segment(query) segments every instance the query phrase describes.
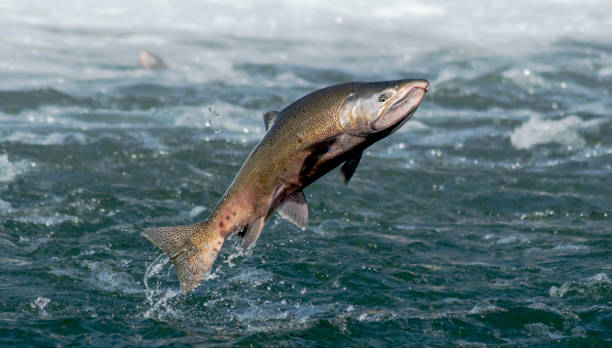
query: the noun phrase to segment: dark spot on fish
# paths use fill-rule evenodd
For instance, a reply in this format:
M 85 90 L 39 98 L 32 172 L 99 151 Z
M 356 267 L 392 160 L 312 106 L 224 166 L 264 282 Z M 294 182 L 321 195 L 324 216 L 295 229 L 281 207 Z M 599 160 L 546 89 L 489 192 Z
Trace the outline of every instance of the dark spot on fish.
M 228 215 L 226 215 L 226 220 L 229 220 L 230 218 L 230 216 Z
M 236 212 L 233 212 L 233 216 L 236 216 Z
M 224 225 L 223 221 L 222 223 L 221 221 L 219 224 L 220 227 L 223 227 Z

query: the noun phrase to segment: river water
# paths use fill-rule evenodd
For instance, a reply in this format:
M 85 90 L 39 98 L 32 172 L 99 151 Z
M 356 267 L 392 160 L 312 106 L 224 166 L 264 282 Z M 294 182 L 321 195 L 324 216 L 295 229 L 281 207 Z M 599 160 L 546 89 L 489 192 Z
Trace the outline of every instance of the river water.
M 295 2 L 97 1 L 0 1 L 0 339 L 2 345 L 70 346 L 315 346 L 610 345 L 612 337 L 612 5 L 609 1 L 563 1 L 463 2 L 389 1 Z M 335 170 L 306 189 L 311 225 L 304 231 L 279 218 L 273 218 L 252 250 L 241 252 L 237 236 L 226 243 L 209 277 L 192 294 L 181 295 L 173 267 L 163 254 L 140 235 L 146 227 L 185 224 L 205 219 L 263 133 L 262 113 L 279 109 L 313 90 L 341 82 L 399 79 L 428 78 L 432 87 L 415 116 L 398 132 L 369 148 L 348 187 L 342 184 Z M 168 67 L 162 71 L 139 68 L 136 56 L 146 48 L 163 58 Z

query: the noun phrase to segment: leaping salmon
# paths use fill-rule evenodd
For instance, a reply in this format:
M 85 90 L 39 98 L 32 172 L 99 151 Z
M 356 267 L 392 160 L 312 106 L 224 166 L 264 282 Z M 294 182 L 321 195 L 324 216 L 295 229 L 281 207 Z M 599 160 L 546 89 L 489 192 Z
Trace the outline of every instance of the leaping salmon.
M 139 63 L 141 67 L 149 69 L 159 69 L 167 67 L 165 63 L 161 58 L 146 50 L 142 50 L 139 54 Z
M 243 236 L 242 247 L 249 248 L 257 241 L 265 224 L 276 212 L 302 229 L 306 228 L 308 220 L 308 210 L 303 189 L 328 172 L 341 164 L 340 175 L 345 184 L 349 182 L 357 167 L 366 148 L 401 127 L 415 112 L 429 88 L 428 80 L 415 79 L 365 83 L 355 82 L 326 87 L 300 98 L 279 112 L 271 111 L 263 115 L 267 132 L 245 161 L 231 184 L 207 220 L 190 225 L 172 227 L 150 228 L 143 235 L 167 254 L 174 264 L 182 291 L 186 293 L 194 289 L 200 282 L 202 277 L 209 272 L 226 238 L 234 231 Z

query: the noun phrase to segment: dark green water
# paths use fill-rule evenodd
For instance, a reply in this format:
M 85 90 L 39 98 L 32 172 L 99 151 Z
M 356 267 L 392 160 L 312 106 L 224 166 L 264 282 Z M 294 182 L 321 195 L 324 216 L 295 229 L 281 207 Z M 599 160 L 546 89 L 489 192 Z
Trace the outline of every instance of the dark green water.
M 583 7 L 577 2 L 558 4 L 558 13 L 547 15 L 547 3 L 525 6 L 521 30 L 515 31 L 515 5 L 497 5 L 488 12 L 468 0 L 466 10 L 447 2 L 437 6 L 397 3 L 381 8 L 324 5 L 278 7 L 273 4 L 239 6 L 201 3 L 153 4 L 91 3 L 91 8 L 29 4 L 4 4 L 0 23 L 9 33 L 0 39 L 0 343 L 4 346 L 448 346 L 599 346 L 612 345 L 612 44 L 606 36 L 611 22 L 596 14 L 610 7 L 604 3 Z M 305 190 L 311 219 L 305 232 L 279 218 L 273 218 L 252 250 L 241 252 L 238 236 L 226 243 L 208 279 L 190 295 L 180 294 L 174 269 L 163 254 L 140 235 L 147 227 L 183 224 L 204 220 L 263 133 L 262 112 L 278 109 L 318 87 L 349 81 L 407 78 L 428 78 L 433 85 L 414 118 L 397 133 L 369 148 L 349 186 L 344 186 L 335 170 Z M 136 56 L 141 47 L 161 54 L 170 68 L 154 72 L 137 67 Z

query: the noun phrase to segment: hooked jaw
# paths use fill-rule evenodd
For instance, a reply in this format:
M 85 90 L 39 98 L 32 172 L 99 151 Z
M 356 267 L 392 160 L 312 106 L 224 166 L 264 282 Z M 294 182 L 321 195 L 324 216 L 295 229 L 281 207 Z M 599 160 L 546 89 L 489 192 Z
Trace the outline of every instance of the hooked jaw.
M 373 130 L 378 131 L 389 128 L 393 126 L 399 126 L 409 118 L 419 106 L 425 94 L 429 89 L 429 82 L 426 80 L 411 80 L 398 87 L 399 93 L 396 101 L 375 120 L 371 124 Z

